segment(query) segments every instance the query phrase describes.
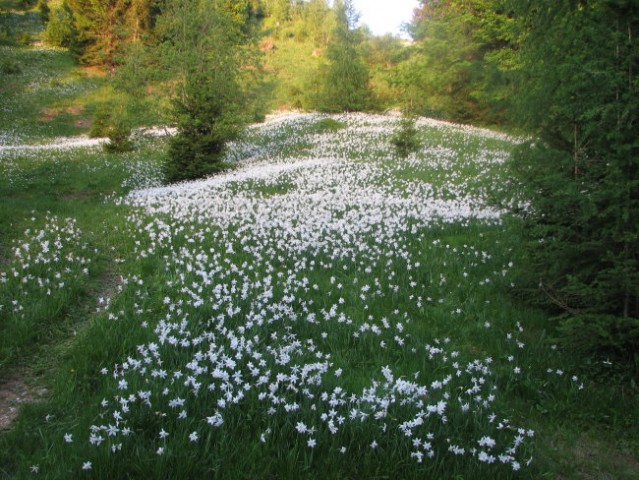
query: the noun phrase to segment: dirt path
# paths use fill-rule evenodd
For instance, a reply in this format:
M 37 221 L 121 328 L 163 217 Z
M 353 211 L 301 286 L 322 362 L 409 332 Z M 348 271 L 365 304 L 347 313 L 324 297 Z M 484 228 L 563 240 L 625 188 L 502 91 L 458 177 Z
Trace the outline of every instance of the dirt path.
M 45 397 L 48 392 L 47 389 L 38 384 L 37 380 L 33 379 L 27 379 L 29 375 L 13 372 L 9 378 L 0 383 L 0 431 L 9 429 L 18 415 L 20 406 L 25 403 L 30 403 L 38 401 Z

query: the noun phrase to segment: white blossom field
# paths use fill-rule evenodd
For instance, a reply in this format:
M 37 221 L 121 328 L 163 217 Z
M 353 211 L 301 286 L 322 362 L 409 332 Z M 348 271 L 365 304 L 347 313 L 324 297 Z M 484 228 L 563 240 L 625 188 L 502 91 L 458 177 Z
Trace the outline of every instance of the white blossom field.
M 507 184 L 500 169 L 517 139 L 499 133 L 424 119 L 418 121 L 422 148 L 407 158 L 398 158 L 389 142 L 399 118 L 393 115 L 346 115 L 288 114 L 269 118 L 229 148 L 228 159 L 238 164 L 234 170 L 202 181 L 158 187 L 157 174 L 140 167 L 146 188 L 104 198 L 124 212 L 118 238 L 124 239 L 111 260 L 117 278 L 113 290 L 98 295 L 94 322 L 81 339 L 93 355 L 73 372 L 77 393 L 91 400 L 72 420 L 55 423 L 64 411 L 48 411 L 42 423 L 51 453 L 31 456 L 24 475 L 62 471 L 74 478 L 530 478 L 535 472 L 536 429 L 526 419 L 526 393 L 542 386 L 569 395 L 582 389 L 580 381 L 553 363 L 553 350 L 535 342 L 527 324 L 534 315 L 517 309 L 508 298 L 516 256 L 502 213 L 493 200 Z M 16 268 L 1 279 L 24 275 Z M 16 256 L 34 250 L 17 246 Z

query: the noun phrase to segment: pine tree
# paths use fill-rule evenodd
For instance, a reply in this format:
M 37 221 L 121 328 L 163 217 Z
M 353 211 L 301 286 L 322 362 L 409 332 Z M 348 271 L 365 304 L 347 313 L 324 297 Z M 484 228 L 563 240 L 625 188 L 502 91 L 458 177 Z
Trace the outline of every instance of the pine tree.
M 522 50 L 522 79 L 520 113 L 527 127 L 542 139 L 524 146 L 516 153 L 513 171 L 525 189 L 528 205 L 526 222 L 528 245 L 530 282 L 558 314 L 559 326 L 573 346 L 588 353 L 618 357 L 636 364 L 639 360 L 639 206 L 639 75 L 639 49 L 636 44 L 639 27 L 639 6 L 632 2 L 544 0 L 531 5 L 526 1 L 518 13 L 526 30 Z
M 371 103 L 370 92 L 368 88 L 369 75 L 368 68 L 360 52 L 361 34 L 356 28 L 359 16 L 354 7 L 352 0 L 336 0 L 334 7 L 335 23 L 327 48 L 326 55 L 328 65 L 323 77 L 323 89 L 320 109 L 330 112 L 367 110 Z
M 157 20 L 156 34 L 161 40 L 157 47 L 157 66 L 173 87 L 172 96 L 173 107 L 172 114 L 179 133 L 170 140 L 169 153 L 165 171 L 168 181 L 188 180 L 201 177 L 225 168 L 223 158 L 226 142 L 237 136 L 245 119 L 244 115 L 250 96 L 249 82 L 244 80 L 245 75 L 252 77 L 257 70 L 251 44 L 248 40 L 244 29 L 226 7 L 226 3 L 215 0 L 167 0 L 163 6 L 161 15 Z
M 512 92 L 509 72 L 512 68 L 512 58 L 517 45 L 514 20 L 504 0 L 450 0 L 444 1 L 422 0 L 409 27 L 411 33 L 416 42 L 411 59 L 401 67 L 404 82 L 421 93 L 412 97 L 416 107 L 426 114 L 463 122 L 499 123 L 504 121 Z

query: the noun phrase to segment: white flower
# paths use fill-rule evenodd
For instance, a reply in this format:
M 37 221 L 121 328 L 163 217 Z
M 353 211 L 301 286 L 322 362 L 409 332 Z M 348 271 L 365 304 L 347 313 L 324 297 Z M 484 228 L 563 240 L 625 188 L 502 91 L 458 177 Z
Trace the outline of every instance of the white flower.
M 486 436 L 483 436 L 478 442 L 479 446 L 490 448 L 488 449 L 493 448 L 496 444 L 495 440 L 490 437 Z
M 83 463 L 82 468 L 84 470 L 91 470 L 92 468 L 92 462 L 88 461 L 87 461 Z
M 68 433 L 67 432 L 64 436 L 64 441 L 67 443 L 72 443 L 73 441 L 72 434 Z

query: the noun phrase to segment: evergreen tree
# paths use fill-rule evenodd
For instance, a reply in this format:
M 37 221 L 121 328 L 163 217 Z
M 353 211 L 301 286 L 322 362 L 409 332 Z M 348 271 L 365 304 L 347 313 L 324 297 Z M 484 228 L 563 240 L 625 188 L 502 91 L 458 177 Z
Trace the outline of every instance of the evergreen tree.
M 73 18 L 73 14 L 65 0 L 60 7 L 50 12 L 47 27 L 44 33 L 45 40 L 55 46 L 68 48 L 75 52 L 75 42 L 77 38 L 77 32 Z
M 104 65 L 113 70 L 120 62 L 120 56 L 128 43 L 139 41 L 153 26 L 154 17 L 157 13 L 156 0 L 64 0 L 63 6 L 52 13 L 57 14 L 56 22 L 60 24 L 60 20 L 67 22 L 67 12 L 71 13 L 73 38 L 68 43 L 72 46 L 72 50 L 81 61 L 88 64 Z
M 327 47 L 326 54 L 328 65 L 323 77 L 323 89 L 320 109 L 330 112 L 367 110 L 370 106 L 370 92 L 368 88 L 369 74 L 368 68 L 360 52 L 361 34 L 356 28 L 359 16 L 354 7 L 352 0 L 336 0 L 334 6 L 335 24 Z
M 639 339 L 639 129 L 639 49 L 636 44 L 639 27 L 639 6 L 636 2 L 597 0 L 575 2 L 568 0 L 541 0 L 533 5 L 525 1 L 518 13 L 526 30 L 522 50 L 522 79 L 520 112 L 526 126 L 542 139 L 521 147 L 515 156 L 514 171 L 525 189 L 528 204 L 526 221 L 528 244 L 530 283 L 559 315 L 559 324 L 567 340 L 581 350 L 606 356 L 613 355 L 637 364 Z
M 410 32 L 416 41 L 412 57 L 401 69 L 404 83 L 419 91 L 419 95 L 413 95 L 414 106 L 424 113 L 462 122 L 498 123 L 503 121 L 513 92 L 509 81 L 513 55 L 517 44 L 515 24 L 504 0 L 422 0 L 409 27 Z
M 167 180 L 174 181 L 194 179 L 216 172 L 225 167 L 222 161 L 226 143 L 237 135 L 245 118 L 244 113 L 250 98 L 250 81 L 244 81 L 244 76 L 251 75 L 256 71 L 255 60 L 251 46 L 236 19 L 225 7 L 226 3 L 215 0 L 167 0 L 157 21 L 156 34 L 160 40 L 157 46 L 157 66 L 172 86 L 173 116 L 179 133 L 170 140 L 169 157 L 166 164 Z
M 317 47 L 322 47 L 327 45 L 329 39 L 331 28 L 331 11 L 329 6 L 325 0 L 311 0 L 305 5 L 303 17 L 303 30 L 306 36 L 310 38 Z

